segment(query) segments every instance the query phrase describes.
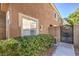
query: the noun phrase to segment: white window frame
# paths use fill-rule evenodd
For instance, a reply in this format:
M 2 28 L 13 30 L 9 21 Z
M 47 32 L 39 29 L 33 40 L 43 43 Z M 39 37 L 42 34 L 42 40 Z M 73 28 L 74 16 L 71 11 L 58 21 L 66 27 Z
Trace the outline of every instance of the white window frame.
M 29 19 L 31 19 L 37 21 L 37 32 L 36 30 L 37 34 L 36 35 L 40 34 L 39 33 L 39 20 L 30 16 L 28 16 L 22 13 L 19 13 L 19 26 L 21 29 L 21 36 L 23 36 L 22 33 L 23 33 L 22 26 L 22 19 L 23 17 Z

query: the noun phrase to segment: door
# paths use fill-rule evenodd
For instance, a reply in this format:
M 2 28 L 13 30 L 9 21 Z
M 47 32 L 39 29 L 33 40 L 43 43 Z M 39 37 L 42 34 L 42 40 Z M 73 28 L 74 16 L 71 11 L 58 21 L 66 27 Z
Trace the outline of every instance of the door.
M 6 13 L 1 11 L 0 12 L 0 39 L 5 39 L 6 37 Z
M 33 35 L 37 35 L 38 31 L 37 28 L 38 30 L 38 22 L 35 20 L 27 18 L 22 18 L 22 36 L 26 36 Z
M 67 25 L 65 25 L 61 27 L 61 41 L 67 43 L 71 43 L 72 45 L 73 41 L 73 26 Z

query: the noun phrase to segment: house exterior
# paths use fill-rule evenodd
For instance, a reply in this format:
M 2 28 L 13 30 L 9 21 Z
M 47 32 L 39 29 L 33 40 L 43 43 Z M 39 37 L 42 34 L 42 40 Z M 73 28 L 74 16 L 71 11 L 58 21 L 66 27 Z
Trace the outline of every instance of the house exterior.
M 20 3 L 18 4 L 14 3 L 16 4 L 11 4 L 11 3 L 9 4 L 0 4 L 0 9 L 3 14 L 0 14 L 1 15 L 0 20 L 0 25 L 1 23 L 0 30 L 0 38 L 3 38 L 1 39 L 6 38 L 12 37 L 25 36 L 31 35 L 46 34 L 50 34 L 54 36 L 57 40 L 58 41 L 60 41 L 60 33 L 61 19 L 60 15 L 54 4 L 48 3 L 26 3 L 20 4 Z M 5 21 L 2 21 L 3 20 Z

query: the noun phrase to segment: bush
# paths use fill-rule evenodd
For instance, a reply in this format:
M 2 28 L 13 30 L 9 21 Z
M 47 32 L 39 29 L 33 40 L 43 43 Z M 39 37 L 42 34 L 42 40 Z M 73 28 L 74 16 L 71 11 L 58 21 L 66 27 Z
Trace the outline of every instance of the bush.
M 11 56 L 9 55 L 13 56 L 20 55 L 22 56 L 23 55 L 31 56 L 36 55 L 34 56 L 39 55 L 41 55 L 41 53 L 48 50 L 48 48 L 52 46 L 54 42 L 54 38 L 50 35 L 43 34 L 43 35 L 32 36 L 20 37 L 12 38 L 5 40 L 1 40 L 0 43 L 0 55 L 5 55 L 3 56 L 7 55 Z

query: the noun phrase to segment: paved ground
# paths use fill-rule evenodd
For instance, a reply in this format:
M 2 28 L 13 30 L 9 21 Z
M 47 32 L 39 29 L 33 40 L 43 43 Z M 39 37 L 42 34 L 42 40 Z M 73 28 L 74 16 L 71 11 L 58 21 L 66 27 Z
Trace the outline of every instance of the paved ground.
M 59 42 L 58 44 L 57 42 L 57 47 L 54 53 L 53 52 L 53 56 L 75 56 L 74 46 L 71 44 Z

